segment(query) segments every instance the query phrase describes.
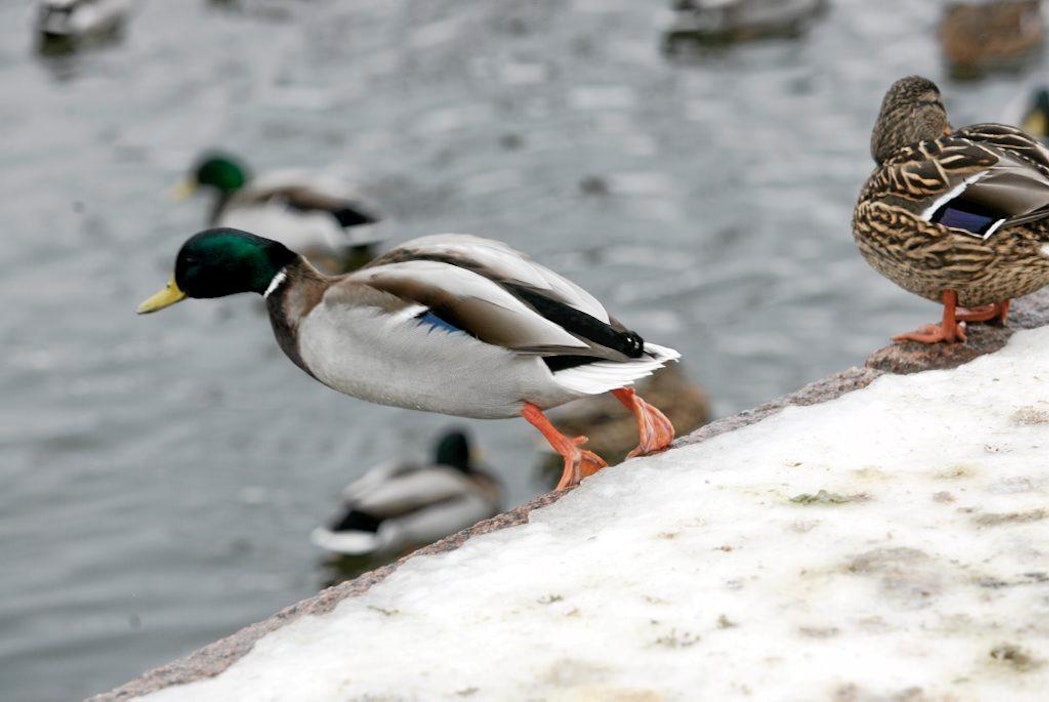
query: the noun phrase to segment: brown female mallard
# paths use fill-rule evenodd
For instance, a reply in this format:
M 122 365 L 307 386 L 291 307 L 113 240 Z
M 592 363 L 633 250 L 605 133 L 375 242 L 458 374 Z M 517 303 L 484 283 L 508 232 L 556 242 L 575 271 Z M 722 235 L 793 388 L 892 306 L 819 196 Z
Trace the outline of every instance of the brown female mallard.
M 977 2 L 948 2 L 943 7 L 939 34 L 944 58 L 954 78 L 975 78 L 986 71 L 1001 70 L 1017 70 L 1035 59 L 1042 49 L 1045 41 L 1045 29 L 1041 11 L 1041 0 L 981 0 Z
M 1049 152 L 1038 140 L 1015 127 L 987 122 L 953 130 L 936 84 L 922 77 L 913 76 L 898 80 L 887 92 L 871 137 L 871 153 L 877 165 L 861 192 L 853 217 L 854 238 L 864 258 L 876 270 L 905 289 L 944 305 L 942 323 L 895 337 L 928 343 L 965 341 L 963 321 L 1005 321 L 1010 299 L 1030 293 L 1049 284 Z

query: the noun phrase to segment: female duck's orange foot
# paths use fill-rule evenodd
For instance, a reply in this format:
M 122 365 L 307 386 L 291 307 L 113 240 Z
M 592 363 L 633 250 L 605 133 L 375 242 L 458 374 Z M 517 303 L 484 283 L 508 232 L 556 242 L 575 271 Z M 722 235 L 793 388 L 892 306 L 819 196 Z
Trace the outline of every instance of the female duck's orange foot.
M 953 334 L 946 333 L 942 324 L 927 324 L 912 332 L 902 334 L 892 337 L 894 341 L 902 341 L 909 340 L 929 344 L 944 342 L 949 343 L 964 342 L 966 338 L 964 331 L 965 327 L 965 323 L 955 323 Z
M 607 466 L 606 462 L 591 451 L 580 448 L 588 439 L 582 436 L 573 438 L 565 437 L 552 425 L 539 408 L 531 403 L 525 402 L 520 414 L 541 432 L 553 449 L 564 458 L 564 467 L 562 475 L 555 489 L 561 489 L 577 485 L 585 477 L 592 475 Z
M 612 391 L 615 397 L 625 406 L 633 412 L 638 424 L 640 441 L 638 446 L 628 454 L 628 458 L 659 452 L 667 449 L 674 438 L 675 432 L 672 423 L 662 412 L 639 397 L 632 388 L 621 388 Z
M 1000 322 L 1004 327 L 1007 317 L 1010 301 L 1007 299 L 1000 302 L 992 303 L 974 308 L 958 308 L 956 314 L 956 318 L 961 321 L 974 322 L 980 322 L 995 321 Z
M 941 296 L 943 304 L 943 316 L 940 324 L 925 325 L 916 331 L 892 337 L 896 341 L 910 340 L 930 344 L 942 342 L 951 343 L 966 341 L 964 322 L 957 319 L 958 299 L 957 292 L 953 290 L 944 290 Z

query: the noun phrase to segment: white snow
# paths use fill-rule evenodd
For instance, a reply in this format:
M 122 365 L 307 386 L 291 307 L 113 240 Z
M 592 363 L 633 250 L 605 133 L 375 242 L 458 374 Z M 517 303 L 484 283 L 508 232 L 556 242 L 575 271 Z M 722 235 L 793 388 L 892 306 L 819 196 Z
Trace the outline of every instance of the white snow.
M 474 538 L 456 551 L 413 559 L 362 596 L 345 600 L 329 615 L 305 617 L 261 639 L 250 653 L 218 677 L 154 693 L 151 700 L 842 700 L 1046 700 L 1049 691 L 1049 337 L 1049 328 L 1017 333 L 1005 349 L 955 370 L 880 378 L 867 388 L 818 406 L 793 407 L 745 429 L 604 471 L 553 505 L 533 512 L 529 524 Z

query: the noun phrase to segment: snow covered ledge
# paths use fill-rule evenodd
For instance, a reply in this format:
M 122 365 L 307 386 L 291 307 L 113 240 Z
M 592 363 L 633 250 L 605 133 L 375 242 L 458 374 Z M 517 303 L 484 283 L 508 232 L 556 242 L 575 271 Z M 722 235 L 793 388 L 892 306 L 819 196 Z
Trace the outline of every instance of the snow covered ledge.
M 1049 680 L 1049 328 L 1017 332 L 1003 349 L 957 368 L 904 376 L 854 369 L 752 412 L 704 427 L 669 452 L 603 471 L 557 501 L 553 495 L 473 529 L 485 534 L 454 537 L 395 564 L 333 589 L 94 700 L 120 700 L 149 693 L 150 700 L 551 699 L 635 700 L 754 699 L 857 700 L 1045 700 Z M 902 368 L 924 353 L 948 364 L 1007 339 L 1009 330 L 975 329 L 965 351 L 900 348 L 871 357 L 876 365 Z M 1023 326 L 1044 322 L 1047 297 L 1037 297 L 1015 316 Z M 810 406 L 798 406 L 868 384 L 865 388 Z

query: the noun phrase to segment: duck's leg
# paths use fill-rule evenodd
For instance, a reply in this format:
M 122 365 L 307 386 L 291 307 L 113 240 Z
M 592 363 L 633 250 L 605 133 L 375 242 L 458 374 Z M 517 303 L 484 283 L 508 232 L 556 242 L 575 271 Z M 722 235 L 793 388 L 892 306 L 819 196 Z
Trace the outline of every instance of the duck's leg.
M 632 388 L 621 388 L 612 391 L 613 395 L 625 406 L 633 412 L 637 420 L 640 440 L 639 445 L 628 454 L 628 458 L 662 451 L 668 448 L 675 435 L 674 427 L 670 421 L 662 412 L 639 397 Z
M 957 304 L 957 293 L 953 290 L 945 290 L 942 294 L 943 308 L 942 323 L 925 325 L 914 331 L 892 337 L 896 341 L 910 340 L 930 344 L 941 342 L 952 343 L 965 341 L 964 323 L 960 322 L 956 316 Z
M 974 308 L 963 308 L 959 307 L 956 313 L 956 318 L 960 321 L 975 322 L 998 321 L 1003 327 L 1006 322 L 1010 301 L 1008 298 L 999 302 L 992 303 Z
M 563 435 L 553 426 L 538 407 L 530 403 L 525 402 L 520 414 L 541 432 L 554 450 L 564 458 L 564 470 L 555 490 L 576 485 L 584 478 L 607 466 L 606 462 L 591 451 L 580 448 L 588 439 L 584 436 L 570 438 Z

